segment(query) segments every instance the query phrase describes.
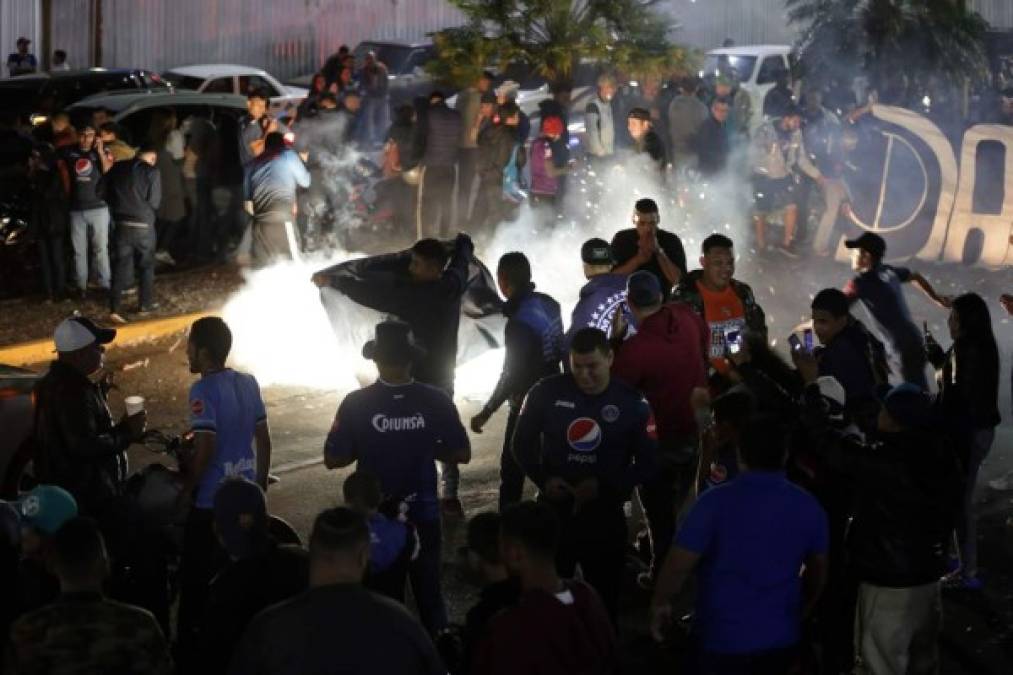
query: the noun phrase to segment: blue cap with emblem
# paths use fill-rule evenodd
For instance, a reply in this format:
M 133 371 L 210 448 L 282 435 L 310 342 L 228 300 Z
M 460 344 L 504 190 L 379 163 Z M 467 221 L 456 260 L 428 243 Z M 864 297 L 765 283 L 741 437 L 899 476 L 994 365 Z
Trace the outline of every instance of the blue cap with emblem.
M 629 304 L 634 307 L 648 307 L 662 302 L 662 288 L 658 279 L 652 272 L 642 270 L 632 273 L 627 282 L 627 296 Z

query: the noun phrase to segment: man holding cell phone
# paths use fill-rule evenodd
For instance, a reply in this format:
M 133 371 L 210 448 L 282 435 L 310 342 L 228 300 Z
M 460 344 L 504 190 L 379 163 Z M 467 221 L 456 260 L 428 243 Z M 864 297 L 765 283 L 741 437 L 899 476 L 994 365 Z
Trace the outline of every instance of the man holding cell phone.
M 755 299 L 752 289 L 747 285 L 733 278 L 735 271 L 735 258 L 732 239 L 720 234 L 712 234 L 703 241 L 700 261 L 701 269 L 689 273 L 676 288 L 671 301 L 687 303 L 706 322 L 710 333 L 708 356 L 713 369 L 720 374 L 727 374 L 730 370 L 726 357 L 739 351 L 747 331 L 761 335 L 766 339 L 767 333 L 765 314 Z

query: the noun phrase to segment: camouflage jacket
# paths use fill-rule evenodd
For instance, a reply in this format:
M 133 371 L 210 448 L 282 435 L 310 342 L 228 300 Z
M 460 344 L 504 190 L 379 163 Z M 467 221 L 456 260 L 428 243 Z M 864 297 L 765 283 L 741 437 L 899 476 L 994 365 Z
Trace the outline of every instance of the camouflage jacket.
M 8 671 L 24 675 L 80 675 L 89 674 L 120 675 L 135 674 L 172 675 L 173 664 L 165 638 L 154 617 L 143 609 L 105 599 L 100 594 L 76 593 L 64 595 L 57 601 L 22 617 L 12 626 L 7 663 Z

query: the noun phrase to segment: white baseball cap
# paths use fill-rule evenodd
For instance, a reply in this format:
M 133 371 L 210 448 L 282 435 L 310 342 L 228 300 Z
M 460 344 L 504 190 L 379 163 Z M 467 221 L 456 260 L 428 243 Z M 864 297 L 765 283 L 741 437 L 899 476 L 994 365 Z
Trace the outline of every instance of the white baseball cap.
M 835 377 L 829 376 L 821 376 L 816 381 L 822 396 L 843 409 L 846 404 L 846 392 L 842 385 Z
M 116 330 L 98 327 L 94 322 L 85 317 L 71 317 L 61 322 L 57 327 L 54 333 L 54 341 L 57 352 L 74 352 L 95 343 L 106 344 L 112 342 L 116 335 Z

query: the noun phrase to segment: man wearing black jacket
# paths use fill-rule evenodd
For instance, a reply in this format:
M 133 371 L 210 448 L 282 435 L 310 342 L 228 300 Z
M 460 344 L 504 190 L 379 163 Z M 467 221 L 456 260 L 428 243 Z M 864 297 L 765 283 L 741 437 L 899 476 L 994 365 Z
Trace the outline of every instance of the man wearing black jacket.
M 806 422 L 818 452 L 831 468 L 849 477 L 856 486 L 857 500 L 846 544 L 853 572 L 859 583 L 855 647 L 869 673 L 938 671 L 937 640 L 942 618 L 940 580 L 946 570 L 946 550 L 961 509 L 962 488 L 959 461 L 946 436 L 930 426 L 932 413 L 929 397 L 915 385 L 905 382 L 885 395 L 878 421 L 878 441 L 869 444 L 835 430 L 829 424 L 818 388 L 811 385 L 806 389 Z M 806 382 L 813 382 L 817 373 L 812 359 L 799 359 L 798 363 Z
M 103 387 L 89 378 L 103 367 L 105 346 L 115 338 L 116 330 L 99 328 L 88 318 L 74 317 L 60 323 L 55 331 L 54 340 L 58 357 L 36 387 L 37 406 L 34 434 L 38 447 L 33 464 L 39 483 L 58 485 L 73 495 L 82 514 L 101 519 L 104 509 L 121 494 L 127 468 L 126 449 L 143 435 L 147 417 L 143 411 L 114 424 Z
M 493 414 L 508 400 L 510 408 L 501 458 L 501 481 L 499 491 L 499 508 L 501 512 L 508 506 L 521 501 L 525 474 L 512 454 L 512 440 L 523 400 L 531 387 L 543 378 L 559 373 L 562 354 L 563 335 L 560 305 L 546 294 L 535 292 L 531 277 L 530 263 L 523 253 L 511 252 L 502 256 L 497 267 L 497 279 L 501 292 L 508 299 L 503 313 L 508 319 L 505 329 L 506 354 L 502 371 L 496 387 L 485 406 L 471 421 L 472 432 L 480 433 Z
M 145 145 L 134 159 L 116 163 L 106 176 L 106 196 L 116 231 L 115 257 L 117 264 L 110 296 L 110 321 L 122 324 L 127 322 L 119 313 L 119 306 L 123 290 L 133 281 L 135 268 L 140 278 L 139 313 L 144 314 L 155 308 L 153 297 L 154 269 L 156 242 L 156 213 L 161 202 L 161 183 L 159 171 L 155 167 L 157 159 L 157 148 Z
M 315 274 L 311 280 L 319 286 L 330 286 L 340 291 L 357 303 L 383 313 L 392 314 L 410 325 L 414 337 L 426 355 L 413 364 L 413 376 L 418 382 L 435 386 L 453 397 L 461 300 L 467 286 L 469 260 L 475 246 L 467 234 L 459 234 L 455 241 L 453 253 L 450 257 L 444 245 L 435 239 L 421 239 L 405 254 L 377 257 L 368 262 L 366 272 L 391 272 L 389 283 L 378 283 L 374 278 L 367 281 L 337 274 L 334 267 Z M 463 514 L 458 497 L 459 470 L 457 464 L 442 465 L 443 507 L 453 515 Z
M 421 157 L 422 174 L 419 189 L 419 200 L 417 228 L 420 234 L 425 232 L 435 236 L 445 235 L 449 230 L 453 213 L 452 207 L 462 123 L 461 114 L 447 106 L 444 95 L 439 92 L 433 92 L 430 97 L 430 103 L 425 119 L 424 148 Z

